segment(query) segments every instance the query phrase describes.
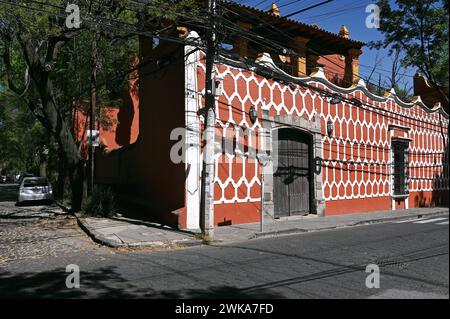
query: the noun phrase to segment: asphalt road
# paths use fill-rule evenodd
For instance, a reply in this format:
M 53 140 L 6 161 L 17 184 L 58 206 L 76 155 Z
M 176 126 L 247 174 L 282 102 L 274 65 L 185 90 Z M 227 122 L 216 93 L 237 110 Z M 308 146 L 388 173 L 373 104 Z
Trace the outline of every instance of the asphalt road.
M 449 228 L 445 221 L 446 215 L 441 220 L 424 223 L 407 222 L 379 224 L 249 241 L 244 243 L 220 246 L 204 246 L 185 249 L 157 252 L 146 250 L 115 250 L 103 248 L 94 244 L 80 234 L 73 236 L 80 245 L 71 245 L 70 241 L 55 248 L 55 252 L 26 259 L 14 259 L 0 264 L 0 297 L 71 298 L 133 298 L 137 297 L 156 298 L 449 298 Z M 65 270 L 68 264 L 77 264 L 80 269 L 80 288 L 68 289 L 65 284 L 67 274 Z M 367 288 L 365 284 L 368 275 L 365 271 L 368 264 L 377 264 L 380 268 L 380 288 Z M 15 242 L 7 246 L 14 251 Z

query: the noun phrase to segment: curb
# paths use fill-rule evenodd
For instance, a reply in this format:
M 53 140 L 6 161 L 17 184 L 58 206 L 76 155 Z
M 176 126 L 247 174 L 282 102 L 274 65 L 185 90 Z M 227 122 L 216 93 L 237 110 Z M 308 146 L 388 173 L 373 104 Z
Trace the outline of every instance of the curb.
M 254 233 L 247 238 L 250 239 L 256 239 L 296 234 L 305 233 L 316 232 L 336 229 L 348 227 L 360 226 L 374 224 L 380 224 L 386 222 L 396 221 L 420 218 L 425 217 L 431 217 L 449 213 L 449 209 L 436 212 L 428 213 L 423 213 L 406 216 L 401 216 L 389 218 L 382 218 L 371 220 L 353 222 L 343 225 L 332 226 L 313 229 L 293 228 L 282 230 L 276 231 L 272 231 L 260 233 Z
M 61 203 L 57 200 L 54 200 L 54 203 L 64 211 L 65 211 L 65 212 L 70 214 L 71 213 L 70 209 L 66 207 Z
M 77 219 L 77 223 L 82 230 L 95 242 L 101 245 L 106 246 L 113 248 L 132 248 L 141 247 L 164 248 L 169 248 L 174 245 L 181 247 L 191 247 L 203 245 L 203 242 L 192 239 L 188 239 L 184 240 L 182 239 L 165 242 L 161 241 L 145 242 L 134 243 L 134 244 L 119 243 L 115 241 L 98 234 L 95 230 L 92 230 L 81 221 L 81 217 L 77 214 L 74 215 Z
M 90 230 L 80 219 L 80 217 L 75 214 L 76 218 L 77 218 L 77 222 L 80 228 L 95 242 L 99 244 L 113 248 L 125 247 L 125 244 L 119 244 L 117 243 L 107 239 L 100 235 L 95 234 L 95 232 Z
M 258 232 L 254 232 L 244 238 L 230 241 L 228 240 L 215 240 L 210 244 L 226 244 L 232 242 L 237 242 L 249 240 L 281 236 L 324 231 L 349 227 L 361 226 L 365 225 L 386 223 L 388 222 L 406 220 L 427 217 L 431 217 L 449 213 L 449 210 L 445 209 L 439 211 L 427 213 L 419 213 L 406 216 L 394 216 L 387 218 L 381 218 L 354 222 L 333 226 L 323 227 L 315 229 L 293 228 L 260 233 Z M 174 245 L 187 248 L 192 247 L 205 245 L 202 240 L 188 239 L 175 240 L 168 242 L 157 241 L 149 242 L 142 242 L 133 244 L 119 243 L 118 242 L 104 237 L 93 230 L 92 230 L 81 221 L 79 214 L 74 214 L 81 229 L 95 242 L 99 244 L 113 248 L 134 247 L 142 247 L 169 248 Z
M 431 217 L 438 216 L 444 214 L 448 214 L 450 210 L 444 210 L 435 212 L 428 213 L 414 214 L 414 215 L 398 217 L 394 217 L 387 219 L 379 219 L 364 221 L 357 222 L 354 224 L 355 226 L 359 225 L 363 225 L 377 223 L 382 223 L 385 221 L 398 221 L 412 219 L 421 218 L 425 216 L 427 217 Z

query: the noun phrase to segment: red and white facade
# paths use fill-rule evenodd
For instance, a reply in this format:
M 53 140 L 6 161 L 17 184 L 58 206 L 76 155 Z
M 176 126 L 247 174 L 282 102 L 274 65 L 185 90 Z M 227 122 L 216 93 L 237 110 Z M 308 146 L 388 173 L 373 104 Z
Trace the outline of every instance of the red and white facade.
M 273 217 L 276 210 L 274 199 L 273 162 L 262 168 L 258 159 L 249 155 L 252 149 L 266 149 L 276 156 L 276 135 L 279 128 L 288 128 L 311 137 L 311 158 L 310 169 L 314 171 L 310 180 L 311 214 L 326 215 L 401 209 L 441 204 L 448 195 L 448 169 L 444 169 L 447 140 L 448 115 L 438 103 L 431 110 L 416 96 L 411 104 L 401 101 L 392 89 L 383 96 L 371 94 L 362 80 L 348 88 L 339 87 L 328 81 L 322 69 L 317 67 L 309 76 L 298 78 L 290 77 L 293 83 L 283 83 L 258 75 L 255 69 L 248 68 L 235 61 L 223 60 L 216 65 L 216 78 L 222 79 L 222 94 L 216 99 L 216 112 L 214 210 L 215 225 L 223 225 L 259 221 L 261 205 L 261 178 L 264 173 L 264 190 L 263 212 Z M 201 160 L 201 131 L 203 118 L 196 113 L 203 107 L 205 73 L 204 54 L 199 50 L 185 58 L 185 86 L 186 160 L 185 206 L 179 220 L 181 228 L 199 228 L 199 219 Z M 405 175 L 406 191 L 400 196 L 394 194 L 394 156 L 392 146 L 396 140 L 407 144 Z M 356 98 L 362 105 L 344 102 L 330 104 L 329 99 L 313 88 L 318 88 L 348 99 Z M 276 72 L 283 72 L 272 62 L 269 54 L 264 54 L 258 61 Z M 258 111 L 258 118 L 253 125 L 249 118 L 249 111 L 252 106 Z M 235 141 L 233 152 L 223 152 L 223 146 L 228 141 Z M 299 80 L 308 84 L 310 88 L 295 83 Z M 185 54 L 195 48 L 186 45 Z M 239 136 L 246 129 L 247 137 Z M 235 147 L 240 144 L 245 144 L 243 148 Z M 326 126 L 332 126 L 332 134 Z

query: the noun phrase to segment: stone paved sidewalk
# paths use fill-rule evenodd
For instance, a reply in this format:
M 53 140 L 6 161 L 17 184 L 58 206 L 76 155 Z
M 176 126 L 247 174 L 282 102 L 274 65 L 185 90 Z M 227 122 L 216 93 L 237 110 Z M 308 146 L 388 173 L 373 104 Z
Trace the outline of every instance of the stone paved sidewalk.
M 84 217 L 80 214 L 77 214 L 78 222 L 81 228 L 95 241 L 114 248 L 121 247 L 136 247 L 140 246 L 155 247 L 181 247 L 186 246 L 201 245 L 202 241 L 195 238 L 195 234 L 190 232 L 181 231 L 165 226 L 153 223 L 121 217 L 106 218 L 90 217 Z
M 378 223 L 422 217 L 428 217 L 449 213 L 449 208 L 423 208 L 393 211 L 387 211 L 319 217 L 313 216 L 305 216 L 283 219 L 266 219 L 264 223 L 264 231 L 260 233 L 260 223 L 254 223 L 217 227 L 214 231 L 214 237 L 211 243 L 220 244 L 243 241 L 258 238 L 325 230 L 362 225 L 372 223 Z M 176 230 L 172 228 L 153 223 L 120 217 L 112 218 L 95 218 L 78 216 L 78 223 L 95 241 L 112 247 L 135 246 L 168 247 L 174 246 L 178 247 L 200 245 L 204 243 L 194 232 Z

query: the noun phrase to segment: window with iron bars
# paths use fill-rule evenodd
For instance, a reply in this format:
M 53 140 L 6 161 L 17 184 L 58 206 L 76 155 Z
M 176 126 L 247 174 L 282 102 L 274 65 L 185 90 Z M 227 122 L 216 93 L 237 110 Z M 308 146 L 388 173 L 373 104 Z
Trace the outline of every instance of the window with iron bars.
M 408 181 L 409 177 L 408 166 L 408 142 L 404 141 L 392 141 L 393 163 L 393 195 L 404 195 L 408 194 Z

